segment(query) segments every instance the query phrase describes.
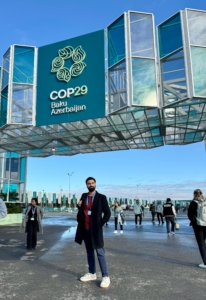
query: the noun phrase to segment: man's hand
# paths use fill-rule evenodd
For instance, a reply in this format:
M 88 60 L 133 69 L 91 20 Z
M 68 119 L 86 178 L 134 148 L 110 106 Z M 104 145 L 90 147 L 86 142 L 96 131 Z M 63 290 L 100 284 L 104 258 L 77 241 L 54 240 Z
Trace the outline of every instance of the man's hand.
M 80 200 L 77 205 L 78 205 L 80 208 L 82 204 L 82 200 Z

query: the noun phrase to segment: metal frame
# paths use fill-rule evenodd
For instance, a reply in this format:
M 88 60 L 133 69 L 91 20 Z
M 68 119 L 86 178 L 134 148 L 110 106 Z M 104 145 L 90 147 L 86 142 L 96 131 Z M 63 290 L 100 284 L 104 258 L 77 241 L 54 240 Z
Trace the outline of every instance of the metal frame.
M 187 9 L 189 8 L 185 9 L 185 23 L 187 30 L 188 46 L 187 50 L 188 56 L 190 60 L 191 77 L 192 91 L 192 97 L 195 98 L 205 99 L 206 97 L 204 96 L 199 96 L 195 95 L 194 84 L 194 80 L 192 63 L 191 47 L 206 48 L 206 46 L 204 46 L 194 45 L 190 43 L 189 25 L 188 20 L 188 11 L 203 12 L 206 14 L 206 11 L 199 10 L 193 9 Z

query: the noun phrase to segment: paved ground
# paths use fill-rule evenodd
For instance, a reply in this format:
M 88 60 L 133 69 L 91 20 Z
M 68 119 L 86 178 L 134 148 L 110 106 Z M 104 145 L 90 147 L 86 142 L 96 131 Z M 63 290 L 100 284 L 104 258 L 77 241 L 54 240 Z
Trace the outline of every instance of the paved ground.
M 144 220 L 142 228 L 135 228 L 133 221 L 128 221 L 123 234 L 114 235 L 113 220 L 109 221 L 109 226 L 104 227 L 105 245 L 111 280 L 111 285 L 109 289 L 99 289 L 101 276 L 98 266 L 97 270 L 98 280 L 87 283 L 81 283 L 78 278 L 87 272 L 87 266 L 84 245 L 80 246 L 74 243 L 74 238 L 76 223 L 74 216 L 64 213 L 50 214 L 45 215 L 44 224 L 44 235 L 38 235 L 38 246 L 36 251 L 27 252 L 25 248 L 26 235 L 18 233 L 18 226 L 0 226 L 0 299 L 37 300 L 73 300 L 87 299 L 92 300 L 96 299 L 113 300 L 131 300 L 135 299 L 142 300 L 163 300 L 168 299 L 177 300 L 201 300 L 205 299 L 206 289 L 206 271 L 197 267 L 201 260 L 191 227 L 188 226 L 188 221 L 183 214 L 179 216 L 181 228 L 174 236 L 167 237 L 165 226 L 154 225 L 150 220 Z

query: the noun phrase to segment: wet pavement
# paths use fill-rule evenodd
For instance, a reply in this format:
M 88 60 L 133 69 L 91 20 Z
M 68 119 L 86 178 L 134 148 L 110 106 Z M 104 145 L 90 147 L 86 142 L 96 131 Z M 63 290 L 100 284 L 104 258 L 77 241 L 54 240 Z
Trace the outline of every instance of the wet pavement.
M 87 266 L 84 245 L 80 246 L 74 243 L 74 239 L 76 228 L 75 214 L 61 213 L 50 213 L 45 215 L 43 222 L 44 226 L 44 235 L 38 235 L 38 245 L 36 251 L 27 251 L 25 243 L 26 235 L 19 233 L 19 226 L 0 226 L 0 299 L 37 300 L 78 300 L 82 299 L 127 300 L 137 299 L 142 300 L 170 299 L 174 300 L 178 299 L 190 300 L 194 299 L 201 300 L 205 299 L 206 289 L 206 270 L 196 267 L 201 261 L 193 233 L 185 214 L 179 214 L 180 231 L 176 231 L 175 236 L 167 236 L 165 225 L 154 224 L 147 218 L 143 220 L 143 227 L 135 227 L 132 216 L 127 218 L 127 224 L 124 228 L 124 234 L 113 235 L 114 221 L 110 220 L 109 225 L 104 227 L 105 247 L 111 280 L 111 286 L 107 289 L 100 289 L 101 274 L 97 262 L 97 281 L 81 283 L 78 278 L 87 272 Z

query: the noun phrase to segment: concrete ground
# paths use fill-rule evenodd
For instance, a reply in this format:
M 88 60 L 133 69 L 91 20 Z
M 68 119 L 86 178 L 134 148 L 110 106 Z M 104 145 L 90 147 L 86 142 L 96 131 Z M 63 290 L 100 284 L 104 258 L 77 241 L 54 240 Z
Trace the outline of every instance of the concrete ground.
M 202 263 L 193 233 L 185 214 L 179 214 L 180 230 L 173 236 L 167 236 L 165 225 L 154 224 L 147 219 L 143 221 L 143 228 L 136 228 L 131 216 L 125 227 L 123 235 L 114 235 L 114 220 L 110 221 L 108 226 L 104 227 L 105 247 L 111 280 L 111 286 L 107 289 L 100 289 L 101 274 L 97 262 L 97 280 L 85 283 L 79 282 L 79 277 L 88 272 L 84 245 L 80 246 L 74 243 L 74 238 L 76 227 L 75 216 L 67 213 L 50 213 L 45 215 L 44 222 L 44 235 L 38 235 L 38 246 L 36 251 L 28 252 L 25 246 L 26 234 L 19 234 L 19 226 L 0 226 L 0 299 L 37 300 L 73 300 L 87 299 L 92 300 L 96 299 L 113 300 L 157 300 L 183 300 L 204 300 L 206 293 L 206 270 L 198 268 L 197 264 Z

